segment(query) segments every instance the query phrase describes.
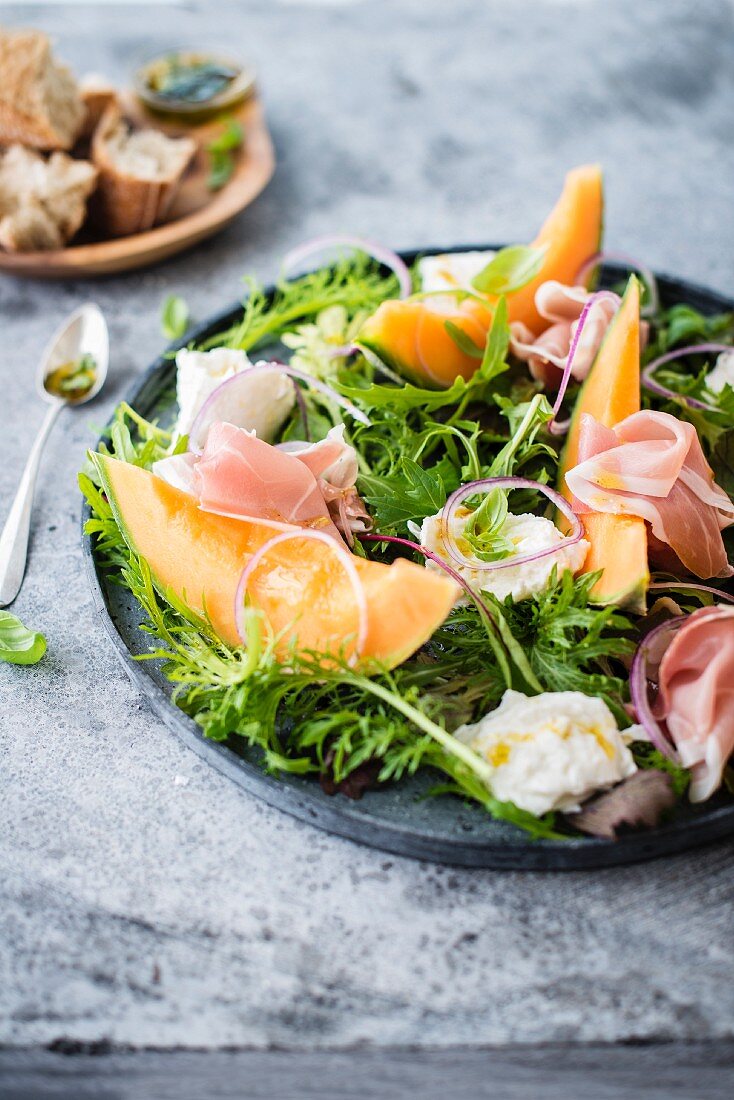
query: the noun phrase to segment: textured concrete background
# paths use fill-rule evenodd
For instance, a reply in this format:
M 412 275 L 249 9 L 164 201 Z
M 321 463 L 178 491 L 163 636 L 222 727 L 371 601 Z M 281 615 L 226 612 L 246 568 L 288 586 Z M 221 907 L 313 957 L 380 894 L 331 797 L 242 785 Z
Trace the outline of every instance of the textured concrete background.
M 725 1037 L 733 1034 L 734 988 L 731 981 L 732 843 L 638 868 L 558 876 L 461 871 L 393 858 L 317 833 L 248 797 L 189 753 L 147 711 L 121 669 L 93 612 L 80 557 L 75 472 L 94 433 L 132 378 L 161 350 L 158 309 L 166 292 L 183 293 L 198 320 L 238 295 L 243 271 L 271 276 L 284 249 L 317 231 L 340 230 L 374 235 L 398 247 L 497 238 L 522 239 L 533 233 L 558 191 L 565 168 L 595 157 L 605 162 L 608 195 L 607 244 L 731 293 L 734 68 L 732 6 L 724 2 L 557 0 L 539 2 L 375 1 L 351 5 L 262 3 L 97 8 L 2 6 L 3 23 L 33 23 L 51 31 L 73 65 L 125 78 L 138 54 L 177 42 L 224 42 L 258 62 L 279 159 L 274 183 L 224 236 L 155 271 L 93 283 L 0 282 L 3 400 L 0 440 L 0 501 L 4 512 L 42 414 L 33 392 L 33 368 L 48 334 L 72 307 L 93 296 L 108 315 L 112 339 L 111 380 L 103 402 L 65 419 L 50 441 L 39 491 L 29 573 L 16 611 L 48 635 L 50 655 L 34 670 L 0 666 L 0 1042 L 45 1044 L 60 1036 L 145 1045 L 340 1046 L 357 1043 L 451 1044 Z

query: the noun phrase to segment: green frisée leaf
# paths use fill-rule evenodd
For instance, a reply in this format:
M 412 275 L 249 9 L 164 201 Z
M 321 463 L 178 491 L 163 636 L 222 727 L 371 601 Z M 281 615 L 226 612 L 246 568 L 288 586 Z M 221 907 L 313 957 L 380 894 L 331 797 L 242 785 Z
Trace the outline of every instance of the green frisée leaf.
M 489 294 L 506 294 L 520 289 L 528 283 L 540 272 L 546 252 L 545 246 L 540 248 L 521 245 L 516 245 L 501 249 L 472 281 L 474 288 L 482 293 Z
M 27 629 L 17 617 L 5 610 L 0 610 L 0 661 L 10 663 L 22 665 L 30 665 L 38 663 L 46 652 L 46 640 L 43 634 Z
M 169 341 L 179 340 L 185 333 L 188 327 L 190 318 L 188 305 L 182 297 L 170 294 L 165 300 L 162 308 L 161 321 L 161 327 L 164 335 Z

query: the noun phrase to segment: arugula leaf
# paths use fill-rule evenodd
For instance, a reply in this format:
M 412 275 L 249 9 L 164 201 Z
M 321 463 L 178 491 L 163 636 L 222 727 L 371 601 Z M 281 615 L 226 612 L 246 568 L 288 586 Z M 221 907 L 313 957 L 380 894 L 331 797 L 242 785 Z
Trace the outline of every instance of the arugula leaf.
M 477 381 L 487 382 L 508 369 L 507 355 L 510 338 L 510 332 L 506 299 L 503 295 L 497 303 L 495 310 L 491 329 L 486 343 Z
M 178 340 L 183 337 L 189 325 L 190 318 L 188 305 L 182 297 L 170 294 L 165 300 L 162 308 L 161 325 L 163 335 L 170 341 Z
M 474 288 L 482 293 L 489 294 L 506 294 L 517 290 L 529 283 L 541 270 L 547 249 L 546 246 L 538 247 L 515 245 L 500 250 L 478 274 L 472 281 Z
M 0 610 L 0 661 L 10 663 L 22 665 L 30 665 L 38 663 L 46 652 L 46 640 L 43 634 L 27 629 L 17 617 L 5 610 Z
M 377 528 L 385 533 L 396 528 L 403 528 L 410 520 L 420 520 L 436 513 L 444 506 L 447 496 L 447 489 L 440 467 L 424 470 L 413 460 L 405 455 L 401 461 L 399 472 L 391 476 L 377 477 L 370 475 L 362 475 L 359 480 L 359 487 L 373 514 Z
M 445 330 L 463 353 L 473 358 L 481 359 L 483 355 L 483 349 L 473 341 L 469 335 L 452 321 L 448 320 L 444 323 Z

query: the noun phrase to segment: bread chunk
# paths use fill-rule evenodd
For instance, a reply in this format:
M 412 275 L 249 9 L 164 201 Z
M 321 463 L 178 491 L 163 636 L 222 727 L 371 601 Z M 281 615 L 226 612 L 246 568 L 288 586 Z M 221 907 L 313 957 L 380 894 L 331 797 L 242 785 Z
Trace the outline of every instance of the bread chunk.
M 196 152 L 196 142 L 188 137 L 172 138 L 156 130 L 132 130 L 115 104 L 105 112 L 92 140 L 92 159 L 99 172 L 99 185 L 95 201 L 95 215 L 104 234 L 110 236 L 123 236 L 147 230 L 164 219 L 172 203 L 186 169 Z
M 0 246 L 9 251 L 30 251 L 60 248 L 79 230 L 86 216 L 88 199 L 96 184 L 97 172 L 90 162 L 73 159 L 61 152 L 55 152 L 47 159 L 37 152 L 15 144 L 0 154 Z
M 70 149 L 81 130 L 85 115 L 85 110 L 73 76 L 68 68 L 53 59 L 49 38 L 41 32 L 33 30 L 13 30 L 0 29 L 0 144 L 18 143 L 46 150 Z

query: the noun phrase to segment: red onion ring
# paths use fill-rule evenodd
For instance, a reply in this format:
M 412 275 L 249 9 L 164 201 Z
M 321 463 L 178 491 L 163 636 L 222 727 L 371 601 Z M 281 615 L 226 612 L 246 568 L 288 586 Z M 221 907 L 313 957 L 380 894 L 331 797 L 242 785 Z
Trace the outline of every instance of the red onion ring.
M 678 591 L 694 590 L 704 592 L 731 603 L 734 604 L 734 596 L 720 589 L 713 587 L 696 583 L 674 582 L 653 582 L 648 584 L 648 590 L 655 590 L 659 591 L 663 590 Z
M 488 571 L 512 567 L 532 561 L 536 561 L 554 554 L 581 541 L 584 531 L 582 524 L 568 502 L 557 492 L 548 486 L 527 478 L 507 476 L 481 479 L 462 485 L 450 495 L 442 512 L 443 539 L 451 557 L 458 563 L 473 570 L 484 570 Z M 571 527 L 571 534 L 562 539 L 556 546 L 548 547 L 530 554 L 524 554 L 493 562 L 484 562 L 473 559 L 467 559 L 458 549 L 451 534 L 451 523 L 459 506 L 468 498 L 481 489 L 489 491 L 495 488 L 526 488 L 541 492 L 552 502 L 568 521 Z
M 314 255 L 330 249 L 345 247 L 363 252 L 394 273 L 399 282 L 401 299 L 412 294 L 412 281 L 409 269 L 402 259 L 394 252 L 371 240 L 349 235 L 330 234 L 317 237 L 300 245 L 288 252 L 283 261 L 282 268 L 285 275 L 295 267 L 300 265 L 307 259 Z
M 598 252 L 587 260 L 578 271 L 575 278 L 580 283 L 586 284 L 586 279 L 592 269 L 608 260 L 623 264 L 639 273 L 648 289 L 649 301 L 641 311 L 643 317 L 652 316 L 658 312 L 660 305 L 659 293 L 656 278 L 652 270 L 627 254 L 616 252 Z
M 553 434 L 562 434 L 563 428 L 556 422 L 571 376 L 573 362 L 579 343 L 581 334 L 587 320 L 591 308 L 596 301 L 610 299 L 618 305 L 620 301 L 619 296 L 610 291 L 601 290 L 595 293 L 585 303 L 578 320 L 564 368 L 559 388 L 553 408 L 553 418 L 548 425 L 549 431 Z
M 348 662 L 351 666 L 358 660 L 366 640 L 368 629 L 368 611 L 366 595 L 352 555 L 331 537 L 322 532 L 306 528 L 295 528 L 275 536 L 262 545 L 251 557 L 241 574 L 236 591 L 234 612 L 237 631 L 243 646 L 247 646 L 247 636 L 245 618 L 245 598 L 248 582 L 252 574 L 264 556 L 277 545 L 293 539 L 304 538 L 323 543 L 336 555 L 343 566 L 353 589 L 358 611 L 359 623 L 354 652 Z
M 675 762 L 679 762 L 678 755 L 653 713 L 649 698 L 649 683 L 651 678 L 648 674 L 648 662 L 651 657 L 655 665 L 653 674 L 657 673 L 662 657 L 667 645 L 660 646 L 667 634 L 672 634 L 680 628 L 686 620 L 687 616 L 682 615 L 677 618 L 667 620 L 649 631 L 640 642 L 634 655 L 630 672 L 630 690 L 631 698 L 638 720 L 648 735 L 652 744 L 664 755 Z
M 659 357 L 646 366 L 641 373 L 641 380 L 646 389 L 661 396 L 682 402 L 693 408 L 705 411 L 716 412 L 722 412 L 717 407 L 686 395 L 680 394 L 664 386 L 652 377 L 653 373 L 662 365 L 673 360 L 691 355 L 712 352 L 722 353 L 734 350 L 731 345 L 726 345 L 715 343 L 703 343 L 673 350 Z

